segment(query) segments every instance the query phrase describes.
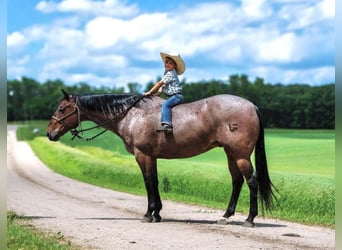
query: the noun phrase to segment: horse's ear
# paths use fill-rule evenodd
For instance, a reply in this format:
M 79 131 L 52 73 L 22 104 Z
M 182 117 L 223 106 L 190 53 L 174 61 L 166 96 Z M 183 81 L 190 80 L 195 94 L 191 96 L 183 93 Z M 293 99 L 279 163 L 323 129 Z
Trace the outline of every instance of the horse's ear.
M 61 89 L 62 93 L 64 94 L 64 98 L 69 101 L 71 101 L 69 100 L 73 97 L 71 95 L 67 93 L 64 89 Z

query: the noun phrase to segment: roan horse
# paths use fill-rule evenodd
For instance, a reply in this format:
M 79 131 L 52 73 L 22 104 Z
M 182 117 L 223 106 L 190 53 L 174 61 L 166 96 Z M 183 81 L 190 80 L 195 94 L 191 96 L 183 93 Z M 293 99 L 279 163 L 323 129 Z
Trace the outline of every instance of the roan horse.
M 158 189 L 157 158 L 163 158 L 170 159 L 191 157 L 207 151 L 215 147 L 222 147 L 227 155 L 229 170 L 231 174 L 233 187 L 231 197 L 227 209 L 222 218 L 218 220 L 218 224 L 228 224 L 228 218 L 234 214 L 241 189 L 245 178 L 250 192 L 250 207 L 248 217 L 244 223 L 245 226 L 254 226 L 254 219 L 258 213 L 258 204 L 257 200 L 259 192 L 262 208 L 271 209 L 273 202 L 273 185 L 269 177 L 264 144 L 264 130 L 257 107 L 245 99 L 231 95 L 218 95 L 174 107 L 172 111 L 174 128 L 172 132 L 157 132 L 156 128 L 160 125 L 160 116 L 163 99 L 156 96 L 145 97 L 141 95 L 125 94 L 101 94 L 79 95 L 69 94 L 62 90 L 65 95 L 47 127 L 47 136 L 52 141 L 56 141 L 67 132 L 71 131 L 75 136 L 79 136 L 78 126 L 85 120 L 89 120 L 118 135 L 123 141 L 127 150 L 133 154 L 142 172 L 147 192 L 148 204 L 147 211 L 142 220 L 144 222 L 157 222 L 161 220 L 160 212 L 162 204 Z M 250 157 L 255 148 L 255 157 L 256 173 L 253 168 Z

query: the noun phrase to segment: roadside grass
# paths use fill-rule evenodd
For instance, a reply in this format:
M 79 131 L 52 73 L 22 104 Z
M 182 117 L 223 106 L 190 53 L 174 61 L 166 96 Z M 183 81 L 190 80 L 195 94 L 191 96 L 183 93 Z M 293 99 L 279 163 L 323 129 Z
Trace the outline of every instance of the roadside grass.
M 266 213 L 265 216 L 312 225 L 321 225 L 334 228 L 335 222 L 335 184 L 334 171 L 335 153 L 334 149 L 335 137 L 334 131 L 300 130 L 275 130 L 266 130 L 266 148 L 271 179 L 279 191 L 278 197 L 279 203 L 270 213 Z M 44 138 L 38 136 L 29 142 L 38 157 L 53 170 L 69 177 L 104 187 L 126 192 L 142 195 L 146 194 L 142 176 L 134 157 L 126 152 L 120 138 L 108 132 L 96 140 L 87 142 L 81 140 L 71 141 L 69 134 L 61 138 L 61 142 L 53 143 Z M 231 180 L 227 168 L 226 157 L 222 149 L 216 148 L 204 154 L 187 159 L 167 160 L 162 159 L 158 160 L 159 183 L 162 199 L 168 199 L 207 206 L 216 208 L 225 209 L 227 205 L 231 190 Z M 237 208 L 237 212 L 247 213 L 249 208 L 249 192 L 247 187 L 244 183 Z M 17 133 L 25 137 L 25 133 L 32 133 L 32 127 L 28 126 L 19 129 Z
M 26 218 L 20 216 L 16 214 L 12 211 L 7 212 L 7 250 L 16 250 L 20 249 L 25 250 L 41 249 L 58 250 L 71 250 L 82 249 L 73 245 L 69 241 L 65 240 L 63 235 L 59 233 L 55 234 L 56 235 L 44 233 L 40 231 L 30 224 L 30 220 Z

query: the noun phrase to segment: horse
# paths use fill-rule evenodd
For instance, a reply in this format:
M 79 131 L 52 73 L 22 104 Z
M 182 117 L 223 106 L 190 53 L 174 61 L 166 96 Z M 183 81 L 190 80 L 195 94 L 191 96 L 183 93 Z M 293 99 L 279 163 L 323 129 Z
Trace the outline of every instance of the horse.
M 60 137 L 69 131 L 75 136 L 80 137 L 80 132 L 85 130 L 76 130 L 81 126 L 81 122 L 86 120 L 95 122 L 97 126 L 113 132 L 121 138 L 128 152 L 134 155 L 143 175 L 147 196 L 147 211 L 142 218 L 141 222 L 160 222 L 162 205 L 158 187 L 157 158 L 171 159 L 191 157 L 205 152 L 216 147 L 222 147 L 227 157 L 228 163 L 228 168 L 232 178 L 232 190 L 230 199 L 226 210 L 222 217 L 218 219 L 217 224 L 229 224 L 228 218 L 234 215 L 240 192 L 245 179 L 249 188 L 250 196 L 249 214 L 243 225 L 249 227 L 254 227 L 254 219 L 258 214 L 258 193 L 260 198 L 263 210 L 272 210 L 275 188 L 269 177 L 265 148 L 264 129 L 260 112 L 257 106 L 242 97 L 226 94 L 212 96 L 192 102 L 179 105 L 172 109 L 173 125 L 173 132 L 159 132 L 155 130 L 160 124 L 161 105 L 165 99 L 158 96 L 146 96 L 139 94 L 70 94 L 62 90 L 64 95 L 57 109 L 51 118 L 47 128 L 47 137 L 52 141 L 58 141 Z M 251 160 L 253 149 L 255 153 L 255 161 L 256 169 L 255 172 Z

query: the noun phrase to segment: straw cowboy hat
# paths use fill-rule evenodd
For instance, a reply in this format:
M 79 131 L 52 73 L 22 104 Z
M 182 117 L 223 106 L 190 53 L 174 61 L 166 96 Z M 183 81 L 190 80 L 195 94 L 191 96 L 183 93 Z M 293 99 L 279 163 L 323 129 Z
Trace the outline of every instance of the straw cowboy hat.
M 185 69 L 185 64 L 183 60 L 178 52 L 169 52 L 171 53 L 160 52 L 161 57 L 164 63 L 165 63 L 165 59 L 168 57 L 174 60 L 176 64 L 176 71 L 178 75 L 180 75 L 184 73 Z

